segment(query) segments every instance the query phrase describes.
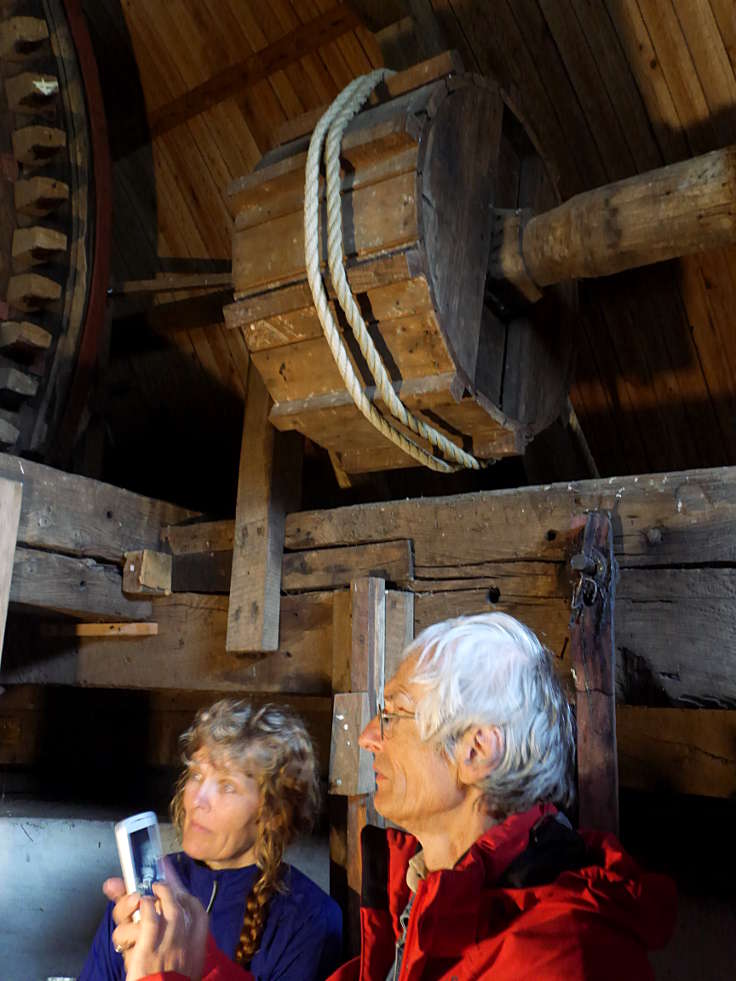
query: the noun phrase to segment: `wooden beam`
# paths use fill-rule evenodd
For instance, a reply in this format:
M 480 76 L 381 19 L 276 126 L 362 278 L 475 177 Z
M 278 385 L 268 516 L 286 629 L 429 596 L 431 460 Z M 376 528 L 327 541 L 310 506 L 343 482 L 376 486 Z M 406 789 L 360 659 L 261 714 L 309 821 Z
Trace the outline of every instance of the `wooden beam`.
M 572 616 L 570 628 L 572 671 L 576 697 L 578 796 L 579 825 L 619 835 L 619 796 L 615 700 L 615 653 L 613 627 L 617 569 L 613 553 L 613 533 L 609 514 L 597 512 L 588 515 L 584 530 L 580 537 L 580 551 L 572 558 L 572 565 L 579 577 L 572 590 Z
M 0 478 L 0 660 L 2 655 L 6 618 L 10 592 L 16 543 L 23 489 L 20 483 Z
M 736 710 L 650 708 L 620 704 L 616 709 L 620 776 L 621 785 L 646 791 L 731 798 L 736 797 Z
M 314 593 L 282 598 L 281 610 L 281 650 L 257 657 L 234 658 L 225 651 L 228 597 L 181 594 L 152 599 L 154 621 L 159 624 L 158 636 L 130 637 L 120 641 L 120 657 L 111 656 L 114 649 L 107 637 L 39 637 L 38 618 L 11 614 L 8 623 L 4 665 L 0 675 L 0 684 L 75 684 L 98 687 L 141 689 L 184 689 L 239 693 L 264 692 L 330 696 L 332 688 L 333 600 L 334 593 Z
M 249 370 L 238 485 L 226 649 L 231 652 L 273 651 L 278 649 L 281 572 L 285 514 L 290 500 L 298 499 L 301 489 L 301 439 L 297 444 L 289 442 L 271 426 L 268 417 L 272 402 L 261 377 L 251 361 Z
M 72 555 L 92 557 L 108 563 L 121 563 L 125 551 L 147 548 L 158 549 L 161 526 L 182 522 L 197 517 L 197 512 L 142 496 L 89 478 L 67 473 L 11 455 L 0 454 L 0 476 L 23 484 L 23 505 L 18 532 L 18 542 L 23 545 Z
M 736 238 L 736 146 L 731 146 L 580 194 L 554 209 L 531 219 L 524 228 L 521 243 L 524 263 L 535 284 L 541 287 L 571 279 L 609 275 L 627 269 L 733 244 Z
M 97 623 L 86 623 L 42 624 L 41 629 L 41 635 L 49 637 L 106 637 L 111 638 L 156 636 L 158 632 L 158 623 L 152 622 L 131 622 L 127 623 L 113 622 L 99 622 Z
M 619 699 L 647 704 L 646 690 L 655 690 L 660 704 L 673 703 L 736 706 L 736 655 L 729 638 L 736 611 L 736 467 L 665 474 L 608 478 L 536 487 L 366 505 L 288 516 L 285 545 L 292 549 L 357 544 L 410 536 L 414 547 L 415 630 L 435 621 L 460 614 L 503 610 L 528 623 L 557 656 L 560 674 L 569 681 L 569 562 L 584 512 L 601 509 L 613 513 L 614 549 L 621 571 L 617 598 L 615 628 Z
M 9 601 L 28 607 L 58 612 L 75 617 L 120 620 L 143 620 L 150 617 L 152 610 L 150 602 L 130 600 L 123 595 L 121 573 L 118 568 L 100 564 L 90 559 L 82 559 L 17 546 L 15 552 Z
M 184 290 L 209 289 L 232 285 L 232 276 L 230 272 L 206 272 L 202 273 L 174 273 L 162 274 L 152 279 L 123 281 L 111 284 L 108 293 L 111 297 L 135 295 L 144 295 L 179 291 Z
M 340 3 L 325 13 L 294 29 L 274 43 L 225 69 L 180 97 L 152 112 L 149 120 L 152 140 L 162 134 L 227 99 L 242 95 L 245 89 L 278 71 L 283 70 L 306 55 L 359 26 L 360 18 L 348 3 Z

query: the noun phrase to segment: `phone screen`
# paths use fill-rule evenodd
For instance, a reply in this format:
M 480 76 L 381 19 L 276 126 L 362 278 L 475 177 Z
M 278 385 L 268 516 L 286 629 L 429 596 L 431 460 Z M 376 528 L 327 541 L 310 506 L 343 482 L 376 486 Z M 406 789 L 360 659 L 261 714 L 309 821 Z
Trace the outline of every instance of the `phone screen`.
M 156 839 L 152 836 L 151 832 L 155 832 L 157 826 L 151 825 L 129 833 L 134 868 L 136 891 L 142 895 L 152 895 L 152 884 L 162 878 L 160 871 L 160 855 Z

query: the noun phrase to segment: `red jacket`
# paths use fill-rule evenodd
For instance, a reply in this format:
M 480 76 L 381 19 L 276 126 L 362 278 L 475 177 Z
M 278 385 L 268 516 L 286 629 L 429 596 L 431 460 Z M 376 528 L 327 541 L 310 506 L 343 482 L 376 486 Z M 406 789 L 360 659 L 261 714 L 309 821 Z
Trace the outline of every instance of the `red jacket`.
M 469 981 L 480 977 L 499 981 L 588 981 L 654 981 L 646 950 L 665 945 L 673 930 L 676 902 L 674 884 L 665 877 L 643 873 L 612 835 L 551 830 L 552 836 L 567 835 L 567 842 L 549 841 L 541 850 L 530 847 L 539 826 L 562 828 L 557 821 L 539 823 L 542 816 L 555 814 L 555 808 L 539 805 L 524 814 L 513 816 L 480 837 L 454 868 L 430 873 L 419 883 L 409 921 L 401 970 L 401 981 Z M 414 837 L 394 830 L 366 829 L 363 854 L 363 904 L 361 910 L 361 954 L 332 975 L 331 981 L 384 981 L 394 960 L 396 940 L 400 935 L 399 917 L 410 897 L 405 871 L 419 844 Z M 570 859 L 561 872 L 554 866 L 561 849 Z M 367 856 L 365 844 L 378 845 L 376 857 Z M 569 852 L 578 848 L 577 859 Z
M 254 976 L 242 968 L 221 951 L 216 945 L 211 935 L 208 935 L 206 956 L 204 969 L 201 981 L 255 981 Z M 143 981 L 191 981 L 188 977 L 176 972 L 168 971 L 147 976 Z

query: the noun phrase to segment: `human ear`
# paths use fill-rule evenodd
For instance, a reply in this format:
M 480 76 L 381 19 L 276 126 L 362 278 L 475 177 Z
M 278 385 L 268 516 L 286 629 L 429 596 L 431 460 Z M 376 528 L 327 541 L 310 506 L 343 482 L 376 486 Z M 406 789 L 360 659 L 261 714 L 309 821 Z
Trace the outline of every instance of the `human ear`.
M 458 769 L 458 775 L 462 783 L 471 785 L 487 777 L 498 764 L 502 756 L 504 748 L 504 741 L 502 731 L 496 726 L 489 725 L 485 726 L 474 726 L 465 733 L 457 747 L 456 758 Z

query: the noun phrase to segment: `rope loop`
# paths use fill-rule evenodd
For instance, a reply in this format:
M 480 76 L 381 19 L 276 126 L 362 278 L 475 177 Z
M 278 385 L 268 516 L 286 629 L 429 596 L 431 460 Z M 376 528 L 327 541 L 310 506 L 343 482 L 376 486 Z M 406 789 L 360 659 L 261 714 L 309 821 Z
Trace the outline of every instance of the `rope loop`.
M 463 467 L 477 469 L 484 465 L 437 430 L 409 412 L 398 396 L 384 363 L 371 337 L 348 282 L 343 259 L 343 234 L 340 192 L 340 148 L 344 130 L 377 85 L 392 72 L 385 69 L 378 69 L 355 79 L 340 93 L 320 119 L 311 137 L 305 170 L 304 234 L 307 277 L 324 335 L 345 385 L 357 408 L 379 432 L 418 462 L 436 471 L 450 472 Z M 325 159 L 328 266 L 339 305 L 352 329 L 376 385 L 376 394 L 399 423 L 440 451 L 448 460 L 437 456 L 411 439 L 378 411 L 365 392 L 352 364 L 329 305 L 320 270 L 319 253 L 319 167 L 326 138 Z

